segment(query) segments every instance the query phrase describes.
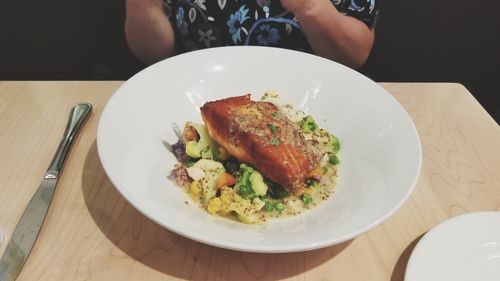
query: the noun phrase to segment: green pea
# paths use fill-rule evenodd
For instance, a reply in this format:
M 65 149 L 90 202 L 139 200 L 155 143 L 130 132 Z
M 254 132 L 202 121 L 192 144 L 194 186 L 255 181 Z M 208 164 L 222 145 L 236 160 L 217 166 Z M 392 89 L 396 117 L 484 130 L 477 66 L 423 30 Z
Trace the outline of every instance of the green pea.
M 337 156 L 338 155 L 333 155 L 329 157 L 329 162 L 334 165 L 335 165 L 339 164 L 339 160 Z
M 282 212 L 285 208 L 284 204 L 280 203 L 277 203 L 275 207 L 275 210 L 279 212 Z
M 252 190 L 250 186 L 245 184 L 241 184 L 239 187 L 239 192 L 240 190 L 241 195 L 248 195 L 252 193 Z
M 309 195 L 304 195 L 302 199 L 304 203 L 304 204 L 308 205 L 312 203 L 313 201 L 312 197 Z
M 274 210 L 276 207 L 276 203 L 275 203 L 271 201 L 266 201 L 264 206 L 263 208 L 265 212 L 270 212 L 274 211 Z
M 330 135 L 330 138 L 331 144 L 333 148 L 333 150 L 335 153 L 339 151 L 340 149 L 340 144 L 339 140 L 336 136 L 332 135 Z

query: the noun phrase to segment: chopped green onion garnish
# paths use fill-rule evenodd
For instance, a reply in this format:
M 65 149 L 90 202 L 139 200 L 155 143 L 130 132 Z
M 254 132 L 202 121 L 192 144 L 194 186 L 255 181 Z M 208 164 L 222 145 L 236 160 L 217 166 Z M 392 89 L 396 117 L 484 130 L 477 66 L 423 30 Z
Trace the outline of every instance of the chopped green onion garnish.
M 269 144 L 273 145 L 274 146 L 279 146 L 279 139 L 277 137 L 273 137 L 269 142 Z
M 279 130 L 279 127 L 276 126 L 272 124 L 267 124 L 267 125 L 271 130 L 274 134 L 277 134 Z
M 302 201 L 303 199 L 304 204 L 308 205 L 312 203 L 313 201 L 312 197 L 311 196 L 306 194 L 307 195 L 303 195 Z
M 299 125 L 305 133 L 310 133 L 316 130 L 318 127 L 316 123 L 313 118 L 309 115 L 304 118 L 303 118 L 299 124 Z
M 305 184 L 308 186 L 312 187 L 316 187 L 318 184 L 318 182 L 316 180 L 309 178 L 305 180 Z

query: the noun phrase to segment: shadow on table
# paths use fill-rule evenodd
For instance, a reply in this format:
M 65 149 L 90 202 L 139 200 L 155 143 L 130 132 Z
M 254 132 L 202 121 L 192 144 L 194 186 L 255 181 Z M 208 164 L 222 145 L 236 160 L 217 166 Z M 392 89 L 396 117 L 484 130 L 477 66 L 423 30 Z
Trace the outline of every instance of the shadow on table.
M 191 280 L 208 280 L 220 278 L 234 280 L 273 280 L 298 275 L 322 264 L 337 255 L 350 244 L 352 240 L 327 248 L 300 253 L 278 254 L 261 254 L 240 252 L 213 247 L 188 239 L 169 231 L 142 215 L 121 196 L 107 177 L 101 165 L 98 155 L 95 141 L 88 153 L 85 161 L 82 182 L 82 186 L 85 202 L 92 217 L 102 232 L 120 249 L 132 258 L 153 269 L 178 278 L 183 278 Z
M 414 239 L 408 246 L 407 246 L 398 259 L 392 273 L 390 281 L 403 281 L 405 276 L 405 273 L 409 258 L 412 252 L 417 244 L 423 236 L 425 233 Z

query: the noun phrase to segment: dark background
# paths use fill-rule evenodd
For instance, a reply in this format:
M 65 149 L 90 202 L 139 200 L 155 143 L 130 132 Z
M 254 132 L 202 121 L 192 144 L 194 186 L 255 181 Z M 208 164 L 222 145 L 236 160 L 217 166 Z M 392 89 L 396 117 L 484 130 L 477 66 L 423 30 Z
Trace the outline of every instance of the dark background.
M 500 74 L 500 0 L 379 0 L 380 13 L 376 28 L 376 40 L 370 59 L 361 71 L 376 81 L 413 82 L 458 82 L 464 84 L 496 121 L 500 122 L 500 86 L 499 82 Z M 144 67 L 129 51 L 124 36 L 124 0 L 25 0 L 21 1 L 0 0 L 0 80 L 125 80 Z

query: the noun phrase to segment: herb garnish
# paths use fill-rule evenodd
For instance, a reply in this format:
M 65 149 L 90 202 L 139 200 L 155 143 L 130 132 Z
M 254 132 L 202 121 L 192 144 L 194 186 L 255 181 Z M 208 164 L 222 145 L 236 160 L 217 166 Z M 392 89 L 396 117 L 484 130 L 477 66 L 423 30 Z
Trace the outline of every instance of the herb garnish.
M 279 130 L 279 127 L 269 123 L 267 125 L 274 134 L 277 134 Z
M 278 136 L 277 138 L 276 136 L 272 138 L 269 142 L 269 144 L 273 145 L 274 146 L 279 146 L 279 141 Z

